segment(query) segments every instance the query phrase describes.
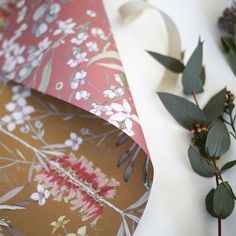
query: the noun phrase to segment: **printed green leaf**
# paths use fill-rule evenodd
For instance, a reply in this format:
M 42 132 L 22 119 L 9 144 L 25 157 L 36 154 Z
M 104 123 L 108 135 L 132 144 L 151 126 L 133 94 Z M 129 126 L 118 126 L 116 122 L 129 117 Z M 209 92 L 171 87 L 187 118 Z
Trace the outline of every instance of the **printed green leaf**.
M 190 146 L 188 150 L 188 155 L 192 168 L 195 172 L 201 176 L 206 177 L 213 177 L 216 172 L 215 168 L 208 164 L 197 150 L 191 146 Z
M 229 150 L 230 146 L 230 136 L 226 126 L 222 120 L 217 119 L 213 124 L 208 132 L 205 146 L 206 152 L 208 152 L 211 157 L 215 157 L 218 158 Z
M 182 73 L 185 67 L 183 63 L 177 59 L 157 53 L 158 52 L 147 51 L 152 57 L 165 67 L 171 71 L 177 73 Z
M 39 87 L 39 91 L 43 92 L 44 93 L 45 93 L 49 84 L 51 78 L 52 68 L 52 60 L 50 60 L 45 66 L 43 71 L 41 81 Z
M 114 51 L 106 51 L 104 52 L 103 52 L 94 56 L 94 57 L 89 60 L 88 65 L 90 65 L 98 61 L 98 60 L 107 59 L 115 59 L 120 61 L 120 58 L 118 52 Z
M 97 63 L 98 66 L 99 64 L 99 66 L 115 70 L 119 71 L 123 73 L 124 73 L 124 70 L 122 66 L 117 64 L 111 63 Z
M 213 196 L 213 210 L 217 216 L 223 219 L 227 218 L 232 212 L 234 208 L 235 203 L 234 200 L 226 187 L 224 183 L 221 183 L 216 189 Z
M 17 187 L 11 190 L 2 196 L 0 198 L 0 204 L 2 204 L 13 198 L 24 189 L 25 186 L 21 186 Z
M 130 161 L 127 166 L 124 172 L 123 178 L 125 182 L 128 182 L 130 177 L 131 177 L 132 174 L 134 170 L 135 166 L 135 162 L 131 161 Z
M 203 76 L 202 72 L 203 70 L 202 59 L 203 61 L 203 43 L 201 42 L 200 41 L 197 47 L 194 51 L 186 65 L 184 71 L 183 70 L 182 82 L 185 94 L 199 93 L 203 92 L 203 80 L 201 79 L 201 75 Z
M 196 123 L 205 124 L 206 122 L 206 118 L 203 112 L 196 105 L 184 98 L 168 93 L 159 92 L 158 94 L 162 102 L 166 108 L 169 112 L 175 119 L 180 125 L 187 129 L 191 129 L 195 127 Z
M 205 199 L 205 203 L 208 213 L 212 216 L 217 218 L 217 216 L 214 211 L 213 208 L 213 199 L 215 191 L 215 189 L 211 189 L 211 190 L 207 195 Z
M 208 123 L 210 123 L 219 117 L 223 112 L 226 99 L 226 88 L 224 88 L 224 89 L 220 91 L 211 98 L 206 105 L 203 110 L 207 118 Z
M 117 162 L 117 167 L 119 167 L 130 157 L 131 153 L 129 150 L 125 152 L 124 152 L 120 157 Z
M 220 171 L 223 172 L 235 166 L 236 164 L 236 160 L 232 161 L 231 161 L 227 163 L 222 167 Z

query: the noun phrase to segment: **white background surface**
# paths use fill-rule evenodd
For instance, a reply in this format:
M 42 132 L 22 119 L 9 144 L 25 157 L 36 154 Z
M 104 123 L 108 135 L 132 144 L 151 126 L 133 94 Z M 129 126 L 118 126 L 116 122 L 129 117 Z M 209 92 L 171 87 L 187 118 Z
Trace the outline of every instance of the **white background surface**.
M 180 80 L 162 82 L 163 68 L 143 51 L 147 49 L 165 53 L 167 49 L 167 35 L 160 15 L 152 10 L 147 12 L 139 19 L 130 25 L 124 26 L 121 22 L 116 12 L 117 8 L 126 0 L 104 0 L 112 26 L 136 106 L 155 170 L 153 187 L 147 207 L 136 232 L 135 236 L 211 236 L 217 235 L 217 221 L 206 213 L 204 200 L 206 195 L 212 187 L 215 187 L 215 180 L 201 177 L 195 174 L 191 168 L 187 156 L 187 151 L 189 144 L 189 135 L 171 117 L 162 105 L 155 91 L 168 91 L 182 96 Z M 217 19 L 225 7 L 231 5 L 229 0 L 152 0 L 151 2 L 159 8 L 169 14 L 176 23 L 179 29 L 182 41 L 183 49 L 186 49 L 186 57 L 187 59 L 197 44 L 199 36 L 204 40 L 204 60 L 207 76 L 204 94 L 198 96 L 200 104 L 204 105 L 208 98 L 221 89 L 226 86 L 236 93 L 236 80 L 219 48 L 219 41 L 220 33 L 216 25 Z M 236 236 L 236 209 L 229 219 L 223 221 L 223 236 Z M 236 169 L 229 171 L 224 177 L 229 180 L 236 192 Z M 236 149 L 235 145 L 222 161 L 224 162 L 232 158 L 233 151 L 235 157 Z

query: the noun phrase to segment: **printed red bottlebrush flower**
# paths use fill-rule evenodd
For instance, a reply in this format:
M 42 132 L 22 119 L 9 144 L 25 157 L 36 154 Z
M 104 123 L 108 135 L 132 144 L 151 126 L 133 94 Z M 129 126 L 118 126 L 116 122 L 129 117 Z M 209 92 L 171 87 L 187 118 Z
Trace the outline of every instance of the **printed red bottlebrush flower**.
M 51 196 L 53 196 L 55 201 L 64 201 L 71 204 L 71 210 L 78 210 L 82 216 L 82 220 L 85 221 L 93 218 L 91 224 L 95 225 L 103 212 L 104 204 L 108 201 L 105 199 L 110 199 L 114 197 L 116 192 L 116 188 L 120 183 L 113 178 L 109 179 L 106 176 L 98 167 L 94 167 L 93 163 L 82 156 L 78 159 L 73 156 L 66 156 L 62 157 L 53 157 L 48 162 L 48 171 L 41 165 L 37 166 L 36 169 L 38 173 L 35 179 L 38 183 L 43 185 L 44 188 L 50 191 Z

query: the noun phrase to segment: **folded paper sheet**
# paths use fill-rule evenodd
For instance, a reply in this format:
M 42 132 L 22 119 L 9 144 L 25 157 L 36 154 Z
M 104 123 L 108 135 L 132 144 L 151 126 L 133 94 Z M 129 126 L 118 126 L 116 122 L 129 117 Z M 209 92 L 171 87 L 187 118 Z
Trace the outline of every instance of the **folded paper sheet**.
M 132 235 L 142 215 L 150 191 L 152 175 L 152 166 L 147 156 L 148 152 L 129 89 L 103 5 L 101 0 L 41 0 L 33 1 L 22 0 L 10 2 L 11 16 L 4 22 L 0 45 L 1 82 L 0 87 L 0 147 L 0 235 L 58 235 L 77 236 Z

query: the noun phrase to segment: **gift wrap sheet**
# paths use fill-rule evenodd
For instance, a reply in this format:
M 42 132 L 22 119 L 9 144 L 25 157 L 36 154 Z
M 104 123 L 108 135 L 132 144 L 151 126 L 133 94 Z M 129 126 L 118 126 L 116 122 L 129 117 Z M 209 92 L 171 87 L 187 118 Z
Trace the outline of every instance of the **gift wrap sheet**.
M 11 2 L 1 35 L 0 48 L 1 81 L 0 88 L 0 235 L 14 235 L 37 236 L 42 235 L 89 236 L 132 235 L 137 227 L 144 210 L 150 192 L 153 172 L 148 152 L 129 87 L 103 4 L 101 0 L 21 0 Z

